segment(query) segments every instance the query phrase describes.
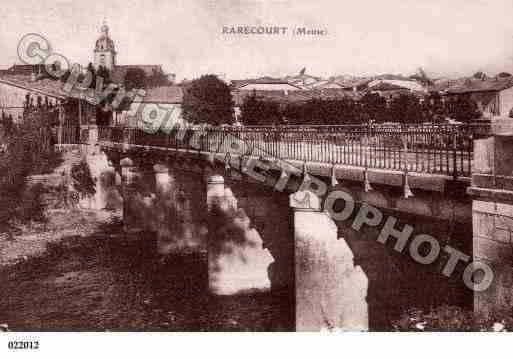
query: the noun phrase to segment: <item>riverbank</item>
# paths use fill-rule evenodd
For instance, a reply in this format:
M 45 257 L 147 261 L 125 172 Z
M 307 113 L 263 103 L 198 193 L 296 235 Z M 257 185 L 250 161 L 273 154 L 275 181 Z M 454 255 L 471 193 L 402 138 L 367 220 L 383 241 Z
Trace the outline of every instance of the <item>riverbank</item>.
M 0 268 L 0 281 L 2 288 L 0 299 L 0 323 L 6 323 L 12 331 L 288 331 L 294 329 L 294 306 L 293 293 L 283 292 L 270 292 L 231 296 L 213 296 L 208 290 L 208 262 L 205 253 L 175 253 L 164 257 L 156 251 L 155 239 L 151 233 L 125 235 L 122 230 L 122 223 L 112 218 L 103 224 L 99 220 L 97 230 L 89 233 L 84 230 L 78 235 L 68 235 L 46 242 L 46 250 L 25 260 Z
M 28 259 L 44 255 L 47 250 L 48 245 L 60 242 L 63 238 L 70 237 L 85 237 L 97 231 L 99 227 L 117 218 L 117 213 L 105 211 L 96 211 L 81 209 L 52 209 L 45 212 L 47 223 L 33 223 L 28 226 L 21 227 L 19 235 L 15 235 L 11 241 L 5 235 L 0 240 L 0 267 L 15 264 Z

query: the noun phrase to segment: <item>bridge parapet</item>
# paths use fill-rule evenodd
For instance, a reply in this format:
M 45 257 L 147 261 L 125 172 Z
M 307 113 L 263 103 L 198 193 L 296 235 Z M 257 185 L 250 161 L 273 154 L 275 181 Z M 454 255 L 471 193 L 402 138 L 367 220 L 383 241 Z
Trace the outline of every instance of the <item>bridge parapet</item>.
M 215 128 L 205 128 L 189 127 L 149 133 L 140 128 L 105 127 L 99 129 L 99 141 L 108 146 L 120 146 L 125 150 L 131 147 L 172 150 L 178 152 L 185 151 L 245 155 L 300 161 L 400 171 L 445 175 L 454 178 L 469 177 L 471 172 L 472 140 L 483 136 L 487 127 L 479 126 L 414 126 L 388 128 L 382 126 L 354 125 L 347 126 L 261 127 Z

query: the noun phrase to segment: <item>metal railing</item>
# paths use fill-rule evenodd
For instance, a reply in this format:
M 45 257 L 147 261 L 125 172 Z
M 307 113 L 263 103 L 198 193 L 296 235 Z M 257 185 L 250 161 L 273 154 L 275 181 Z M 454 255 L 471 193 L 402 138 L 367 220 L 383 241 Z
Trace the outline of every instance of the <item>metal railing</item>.
M 174 130 L 169 133 L 158 132 L 151 134 L 139 128 L 104 127 L 99 129 L 99 141 L 129 145 L 148 146 L 178 150 L 201 151 L 217 153 L 235 152 L 241 154 L 277 158 L 284 160 L 294 160 L 332 164 L 340 164 L 372 168 L 448 175 L 455 177 L 469 177 L 472 169 L 473 147 L 473 139 L 486 136 L 489 132 L 489 125 L 478 125 L 386 126 L 349 125 L 345 126 L 298 126 L 276 127 L 238 127 Z

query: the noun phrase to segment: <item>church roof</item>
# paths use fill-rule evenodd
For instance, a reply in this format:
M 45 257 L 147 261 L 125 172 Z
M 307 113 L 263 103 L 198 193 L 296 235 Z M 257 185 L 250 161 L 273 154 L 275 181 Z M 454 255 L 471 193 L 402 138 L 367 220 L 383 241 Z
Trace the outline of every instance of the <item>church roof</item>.
M 110 51 L 108 50 L 115 52 L 115 48 L 114 41 L 110 38 L 109 33 L 109 29 L 105 21 L 104 22 L 100 29 L 101 33 L 100 37 L 98 39 L 95 44 L 95 51 Z
M 161 65 L 116 65 L 112 71 L 110 75 L 111 79 L 114 83 L 120 84 L 124 82 L 124 79 L 127 72 L 130 69 L 138 68 L 144 71 L 147 78 L 153 75 L 154 71 L 159 72 L 163 71 Z
M 108 50 L 115 51 L 115 47 L 114 42 L 110 37 L 102 35 L 96 42 L 95 45 L 95 51 L 104 51 Z

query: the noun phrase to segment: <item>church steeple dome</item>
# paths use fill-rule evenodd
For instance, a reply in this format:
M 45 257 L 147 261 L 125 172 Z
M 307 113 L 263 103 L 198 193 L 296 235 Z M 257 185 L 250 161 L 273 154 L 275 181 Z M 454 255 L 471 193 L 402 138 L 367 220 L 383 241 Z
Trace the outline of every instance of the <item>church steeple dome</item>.
M 116 57 L 116 53 L 114 41 L 110 38 L 109 33 L 109 28 L 105 21 L 104 21 L 100 29 L 101 33 L 95 44 L 94 55 L 94 65 L 97 70 L 100 65 L 105 66 L 108 70 L 112 70 L 116 63 L 115 59 Z

